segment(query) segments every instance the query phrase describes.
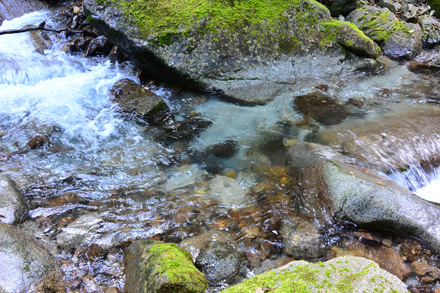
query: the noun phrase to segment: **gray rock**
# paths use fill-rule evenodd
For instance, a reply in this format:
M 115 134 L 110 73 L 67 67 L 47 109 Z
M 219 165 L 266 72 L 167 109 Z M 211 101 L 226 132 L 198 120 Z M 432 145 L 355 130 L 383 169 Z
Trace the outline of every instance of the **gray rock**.
M 371 6 L 366 5 L 361 8 L 353 11 L 347 16 L 347 20 L 351 21 L 369 37 L 380 45 L 386 55 L 395 59 L 411 59 L 418 55 L 422 49 L 422 35 L 421 30 L 418 24 L 413 24 L 404 22 L 397 19 L 397 17 L 386 8 L 381 8 L 381 9 Z
M 440 211 L 439 207 L 421 199 L 402 187 L 370 170 L 341 163 L 325 162 L 323 166 L 323 173 L 325 182 L 328 188 L 328 193 L 334 215 L 338 218 L 352 222 L 358 225 L 390 230 L 400 234 L 404 234 L 416 237 L 423 240 L 435 251 L 440 251 Z
M 424 46 L 431 47 L 435 45 L 440 43 L 440 22 L 435 18 L 429 15 L 424 15 L 420 17 L 419 16 L 418 22 L 422 30 L 422 34 L 423 34 L 422 38 L 423 44 Z
M 217 242 L 211 242 L 203 247 L 196 259 L 196 267 L 200 269 L 205 275 L 209 283 L 215 285 L 219 285 L 224 282 L 229 283 L 233 281 L 233 277 L 239 272 L 241 263 L 241 254 L 231 243 Z
M 387 8 L 393 13 L 395 13 L 402 9 L 402 4 L 398 1 L 394 0 L 379 0 L 378 4 L 380 7 Z
M 90 213 L 80 217 L 66 227 L 62 228 L 62 232 L 57 236 L 57 243 L 59 247 L 67 249 L 72 248 L 77 249 L 81 247 L 87 247 L 98 239 L 101 235 L 100 230 L 104 224 L 103 220 L 98 213 Z
M 255 23 L 255 15 L 250 12 L 248 21 L 238 18 L 237 25 L 229 26 L 224 22 L 213 24 L 210 17 L 202 16 L 191 24 L 182 24 L 176 32 L 162 32 L 160 28 L 142 26 L 142 30 L 110 0 L 105 6 L 96 0 L 86 0 L 83 4 L 90 23 L 114 43 L 137 65 L 150 75 L 170 83 L 190 88 L 210 90 L 222 93 L 224 97 L 243 104 L 253 105 L 266 103 L 281 93 L 289 90 L 291 83 L 295 81 L 293 64 L 300 56 L 309 55 L 313 52 L 320 55 L 322 59 L 342 60 L 346 58 L 341 47 L 320 30 L 320 23 L 331 21 L 330 12 L 324 6 L 313 0 L 300 1 L 298 4 L 286 5 L 283 12 L 274 14 L 275 18 Z M 234 2 L 215 2 L 206 1 L 202 5 L 227 5 Z M 324 67 L 326 62 L 321 62 L 320 67 Z
M 62 282 L 62 273 L 60 265 L 50 253 L 35 242 L 34 238 L 18 228 L 3 224 L 0 224 L 0 292 L 65 292 L 64 286 Z
M 284 249 L 284 253 L 296 259 L 315 259 L 325 255 L 325 247 L 324 240 L 319 230 L 312 222 L 296 217 L 292 217 L 283 219 L 280 232 L 283 239 Z
M 28 208 L 22 193 L 18 189 L 16 185 L 12 179 L 5 175 L 0 175 L 0 222 L 8 224 L 16 224 L 22 222 L 28 218 Z
M 224 293 L 233 292 L 259 292 L 257 288 L 266 287 L 275 287 L 280 291 L 284 290 L 294 292 L 354 292 L 358 293 L 365 292 L 408 292 L 405 284 L 395 276 L 382 269 L 374 262 L 360 257 L 348 256 L 343 256 L 328 261 L 324 263 L 311 263 L 304 261 L 294 261 L 284 266 L 254 277 L 248 280 L 244 283 L 223 291 Z
M 17 17 L 21 16 L 27 13 L 47 8 L 47 5 L 41 1 L 33 0 L 2 0 L 0 3 L 0 24 L 5 20 L 10 20 Z
M 131 244 L 124 253 L 124 257 L 125 275 L 126 273 L 124 292 L 176 292 L 203 293 L 208 286 L 205 276 L 194 267 L 190 254 L 186 251 L 175 244 L 167 244 L 162 242 L 147 240 L 140 240 Z
M 224 231 L 212 231 L 214 232 L 209 232 L 198 235 L 197 236 L 185 239 L 178 245 L 186 250 L 192 255 L 194 262 L 200 253 L 202 248 L 210 243 L 216 242 L 225 243 L 235 243 L 230 234 Z

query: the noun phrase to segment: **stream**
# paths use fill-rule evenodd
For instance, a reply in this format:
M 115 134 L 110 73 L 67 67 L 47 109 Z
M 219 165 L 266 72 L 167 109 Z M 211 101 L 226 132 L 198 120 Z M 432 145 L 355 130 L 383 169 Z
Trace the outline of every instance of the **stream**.
M 419 165 L 411 162 L 411 156 L 430 155 L 440 149 L 438 137 L 434 137 L 430 147 L 406 150 L 401 159 L 409 164 L 403 170 L 394 158 L 374 144 L 370 145 L 372 157 L 357 153 L 339 139 L 352 135 L 358 139 L 365 130 L 359 120 L 380 127 L 382 136 L 393 135 L 395 123 L 400 123 L 406 112 L 437 108 L 436 93 L 440 92 L 440 84 L 435 76 L 419 75 L 408 70 L 406 64 L 383 58 L 379 64 L 346 74 L 337 69 L 331 79 L 318 76 L 295 85 L 291 93 L 281 95 L 267 105 L 250 107 L 236 105 L 211 94 L 190 92 L 152 82 L 142 85 L 164 99 L 179 122 L 194 115 L 212 123 L 193 139 L 173 142 L 157 140 L 162 133 L 156 133 L 146 126 L 127 119 L 110 97 L 111 88 L 118 80 L 129 79 L 140 85 L 138 68 L 128 62 L 118 63 L 103 57 L 85 57 L 81 54 L 64 53 L 65 44 L 72 38 L 62 34 L 44 33 L 44 43 L 51 45 L 37 53 L 31 33 L 0 35 L 0 172 L 13 178 L 24 194 L 29 208 L 30 219 L 41 231 L 40 237 L 51 247 L 62 264 L 68 289 L 83 292 L 103 292 L 108 288 L 117 288 L 122 291 L 124 285 L 123 248 L 132 241 L 146 238 L 178 243 L 187 238 L 214 230 L 223 230 L 230 233 L 247 259 L 243 264 L 242 277 L 248 277 L 283 264 L 292 259 L 282 253 L 283 244 L 280 225 L 296 215 L 305 215 L 313 221 L 312 208 L 302 205 L 298 195 L 301 189 L 294 178 L 289 149 L 296 144 L 311 142 L 323 148 L 330 159 L 344 154 L 344 161 L 377 170 L 427 200 L 440 203 L 440 170 L 434 165 Z M 343 123 L 333 126 L 307 122 L 294 106 L 293 97 L 311 92 L 319 83 L 328 85 L 327 95 L 334 97 L 348 108 L 350 115 Z M 355 241 L 360 230 L 350 223 L 331 222 L 317 225 L 325 240 L 326 253 L 313 260 L 323 260 L 335 255 L 347 241 Z M 3 23 L 0 30 L 19 28 L 45 21 L 47 27 L 63 27 L 53 11 L 37 11 Z M 97 248 L 99 257 L 93 260 L 84 256 L 91 246 Z M 395 240 L 400 236 L 379 233 L 380 237 Z M 420 280 L 410 276 L 408 284 L 419 284 Z M 224 146 L 218 151 L 212 151 L 212 146 Z M 209 289 L 215 292 L 228 285 Z M 349 147 L 342 152 L 341 145 Z

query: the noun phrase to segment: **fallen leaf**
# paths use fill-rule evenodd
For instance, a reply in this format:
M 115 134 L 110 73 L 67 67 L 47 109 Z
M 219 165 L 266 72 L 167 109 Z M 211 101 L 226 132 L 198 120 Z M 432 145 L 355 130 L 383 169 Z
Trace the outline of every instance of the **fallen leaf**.
M 377 182 L 376 184 L 381 186 L 385 186 L 387 185 L 381 182 Z

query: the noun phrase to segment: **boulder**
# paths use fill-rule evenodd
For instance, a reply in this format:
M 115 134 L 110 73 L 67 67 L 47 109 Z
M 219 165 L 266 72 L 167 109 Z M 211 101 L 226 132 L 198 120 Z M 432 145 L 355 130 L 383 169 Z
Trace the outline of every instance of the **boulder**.
M 22 222 L 28 218 L 28 208 L 22 193 L 18 189 L 16 185 L 12 179 L 5 175 L 0 175 L 0 222 L 8 224 L 16 224 Z
M 191 253 L 196 265 L 205 275 L 210 284 L 217 285 L 223 282 L 229 282 L 233 281 L 233 277 L 239 272 L 241 263 L 241 254 L 238 250 L 235 242 L 227 232 L 221 231 L 213 231 L 183 240 L 179 245 Z
M 242 283 L 222 291 L 225 293 L 248 293 L 261 292 L 269 290 L 275 292 L 377 292 L 408 292 L 405 284 L 396 277 L 382 269 L 374 262 L 360 257 L 346 256 L 342 256 L 328 261 L 324 263 L 309 263 L 305 261 L 294 261 L 282 267 L 270 271 L 246 280 Z
M 422 33 L 419 25 L 398 20 L 397 17 L 386 8 L 377 8 L 372 6 L 364 5 L 363 7 L 355 10 L 347 16 L 347 20 L 352 22 L 370 38 L 381 46 L 385 54 L 391 58 L 398 59 L 411 59 L 419 54 L 422 49 Z
M 59 262 L 44 248 L 37 244 L 33 236 L 29 235 L 19 228 L 3 224 L 0 224 L 0 292 L 65 292 L 64 285 L 62 281 L 63 274 Z
M 418 18 L 418 24 L 420 25 L 422 32 L 422 37 L 423 45 L 427 47 L 432 47 L 440 43 L 440 22 L 435 18 L 429 15 L 424 15 Z
M 124 292 L 191 292 L 204 292 L 208 285 L 205 276 L 194 267 L 191 256 L 187 251 L 174 244 L 168 244 L 161 242 L 149 240 L 139 240 L 131 244 L 125 251 L 124 257 L 125 275 L 126 273 Z
M 163 99 L 152 92 L 135 83 L 135 82 L 129 79 L 122 79 L 115 83 L 110 92 L 112 101 L 117 103 L 122 111 L 122 112 L 132 115 L 128 117 L 134 118 L 139 121 L 141 121 L 156 125 L 162 123 L 170 118 L 170 109 Z
M 326 192 L 334 215 L 339 219 L 349 221 L 360 226 L 370 227 L 383 230 L 389 230 L 398 233 L 416 237 L 424 241 L 435 251 L 440 251 L 440 207 L 423 200 L 390 180 L 368 169 L 364 169 L 347 164 L 325 161 L 321 166 L 327 188 Z
M 44 2 L 36 0 L 2 0 L 0 3 L 0 24 L 5 20 L 10 20 L 14 18 L 18 17 L 31 12 L 44 9 L 48 7 Z
M 280 230 L 284 245 L 283 252 L 289 256 L 293 257 L 296 259 L 316 259 L 325 255 L 325 247 L 324 240 L 318 228 L 313 222 L 297 217 L 291 217 L 289 218 L 283 218 Z
M 330 60 L 319 63 L 337 63 L 346 58 L 339 45 L 320 30 L 320 24 L 331 20 L 330 13 L 326 7 L 313 0 L 261 1 L 182 1 L 160 2 L 154 6 L 147 0 L 133 1 L 85 0 L 84 6 L 89 22 L 119 48 L 138 66 L 150 75 L 167 82 L 188 88 L 208 90 L 223 93 L 223 96 L 244 104 L 264 104 L 283 92 L 287 92 L 295 78 L 295 61 L 313 52 L 321 57 L 318 58 Z

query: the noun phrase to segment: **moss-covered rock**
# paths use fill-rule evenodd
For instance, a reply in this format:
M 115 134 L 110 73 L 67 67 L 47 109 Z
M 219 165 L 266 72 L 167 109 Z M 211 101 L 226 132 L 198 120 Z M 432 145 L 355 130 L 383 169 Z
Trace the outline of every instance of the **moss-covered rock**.
M 328 261 L 324 263 L 309 263 L 305 261 L 294 261 L 282 267 L 251 278 L 238 285 L 222 291 L 225 293 L 253 293 L 264 287 L 270 288 L 270 292 L 279 293 L 293 292 L 297 293 L 316 292 L 337 292 L 341 293 L 364 292 L 407 292 L 406 285 L 397 278 L 384 270 L 380 269 L 378 265 L 374 262 L 363 258 L 350 256 L 343 256 Z
M 260 104 L 270 100 L 286 87 L 286 79 L 291 78 L 292 62 L 300 55 L 305 55 L 314 52 L 340 59 L 345 57 L 344 49 L 339 46 L 320 29 L 320 23 L 331 21 L 330 13 L 327 8 L 314 0 L 292 0 L 280 1 L 254 0 L 250 1 L 238 0 L 225 1 L 191 0 L 152 1 L 142 0 L 131 1 L 121 0 L 84 0 L 84 7 L 90 23 L 119 47 L 133 61 L 151 75 L 171 83 L 197 89 L 222 90 L 227 97 L 239 98 L 247 93 L 258 94 Z M 273 76 L 266 73 L 277 71 Z
M 131 244 L 125 252 L 124 261 L 126 277 L 124 291 L 127 292 L 143 292 L 147 293 L 160 292 L 166 293 L 181 292 L 204 292 L 207 287 L 207 282 L 205 276 L 194 267 L 191 255 L 185 250 L 174 244 L 169 244 L 156 241 L 144 240 L 140 240 Z
M 397 17 L 386 8 L 378 8 L 366 5 L 352 12 L 347 17 L 347 19 L 352 22 L 366 34 L 370 38 L 379 44 L 387 56 L 397 59 L 411 59 L 420 53 L 422 49 L 422 35 L 420 27 L 418 24 L 407 23 L 403 21 L 398 20 Z
M 343 21 L 331 20 L 331 21 L 322 23 L 321 25 L 323 30 L 325 31 L 330 39 L 334 40 L 349 51 L 357 55 L 370 58 L 374 58 L 378 57 L 381 52 L 380 47 L 373 41 L 368 37 L 353 24 L 349 22 Z

